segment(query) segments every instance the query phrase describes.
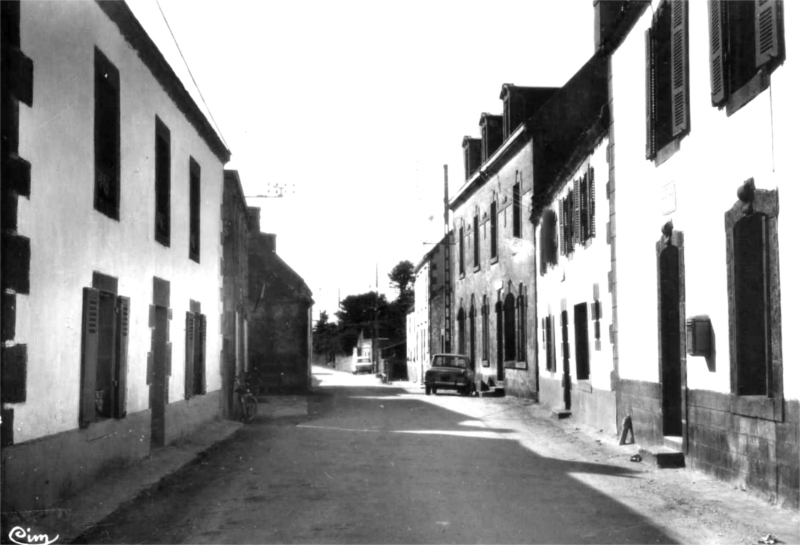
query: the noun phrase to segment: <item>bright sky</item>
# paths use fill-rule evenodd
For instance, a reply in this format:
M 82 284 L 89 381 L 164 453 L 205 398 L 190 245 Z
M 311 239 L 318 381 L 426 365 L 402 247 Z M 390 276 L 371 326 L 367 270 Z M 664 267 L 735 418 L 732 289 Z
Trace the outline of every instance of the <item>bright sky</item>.
M 238 168 L 246 196 L 268 193 L 275 184 L 289 188 L 285 198 L 248 199 L 248 205 L 262 207 L 262 231 L 277 233 L 277 253 L 302 276 L 315 295 L 314 320 L 323 309 L 333 318 L 339 297 L 375 290 L 377 266 L 379 290 L 392 300 L 387 273 L 402 259 L 416 264 L 443 234 L 443 165 L 448 164 L 451 196 L 464 181 L 461 141 L 464 135 L 478 136 L 481 112 L 502 113 L 499 97 L 503 82 L 526 86 L 562 86 L 593 54 L 593 9 L 591 0 L 408 0 L 401 2 L 357 0 L 227 0 L 158 0 L 206 102 L 233 156 L 226 168 Z M 129 0 L 129 5 L 202 108 L 207 111 L 191 81 L 154 0 Z

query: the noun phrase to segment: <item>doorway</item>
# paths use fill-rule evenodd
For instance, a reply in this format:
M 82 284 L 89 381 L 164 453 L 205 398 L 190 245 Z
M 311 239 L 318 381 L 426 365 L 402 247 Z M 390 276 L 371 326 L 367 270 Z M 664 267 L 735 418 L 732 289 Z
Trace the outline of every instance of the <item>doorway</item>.
M 154 306 L 154 328 L 152 334 L 152 375 L 150 387 L 151 425 L 151 447 L 164 447 L 166 437 L 166 420 L 165 415 L 168 396 L 167 351 L 168 309 L 164 307 Z
M 660 368 L 662 395 L 662 424 L 664 436 L 681 436 L 683 432 L 682 421 L 682 380 L 685 357 L 681 358 L 681 302 L 680 257 L 678 248 L 671 245 L 664 247 L 659 256 L 659 324 Z

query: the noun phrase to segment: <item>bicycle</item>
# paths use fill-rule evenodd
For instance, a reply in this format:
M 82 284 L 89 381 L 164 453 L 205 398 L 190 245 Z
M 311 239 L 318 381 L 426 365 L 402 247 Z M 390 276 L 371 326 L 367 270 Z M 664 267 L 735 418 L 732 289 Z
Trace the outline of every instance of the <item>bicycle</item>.
M 238 395 L 238 398 L 240 410 L 240 418 L 243 422 L 248 423 L 252 422 L 255 418 L 257 412 L 258 404 L 257 398 L 251 393 L 248 383 L 247 376 L 238 375 L 236 378 L 236 385 L 235 390 Z

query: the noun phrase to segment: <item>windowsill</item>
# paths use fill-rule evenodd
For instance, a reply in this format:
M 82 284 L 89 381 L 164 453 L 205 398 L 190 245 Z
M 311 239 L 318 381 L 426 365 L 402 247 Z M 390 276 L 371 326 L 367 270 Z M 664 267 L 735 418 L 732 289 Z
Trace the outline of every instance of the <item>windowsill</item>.
M 494 264 L 498 263 L 499 260 L 497 256 L 495 256 L 490 259 L 490 265 L 494 265 Z
M 474 265 L 472 271 L 474 273 L 480 271 L 481 268 L 480 265 Z
M 783 422 L 783 396 L 771 398 L 766 396 L 752 395 L 754 396 L 743 396 L 735 395 L 731 397 L 731 413 L 747 417 L 756 418 L 779 422 Z
M 738 89 L 731 94 L 726 104 L 726 115 L 729 117 L 748 103 L 770 86 L 770 74 L 762 69 L 752 78 Z
M 488 367 L 490 366 L 490 362 L 487 360 L 482 360 L 481 364 L 483 368 L 484 367 Z
M 674 137 L 671 141 L 658 150 L 654 162 L 656 167 L 660 166 L 680 150 L 680 146 L 679 137 Z
M 585 392 L 592 393 L 593 389 L 591 383 L 589 379 L 578 379 L 577 382 L 577 389 Z
M 459 275 L 459 279 L 463 279 L 465 278 L 465 274 L 464 272 L 460 272 Z

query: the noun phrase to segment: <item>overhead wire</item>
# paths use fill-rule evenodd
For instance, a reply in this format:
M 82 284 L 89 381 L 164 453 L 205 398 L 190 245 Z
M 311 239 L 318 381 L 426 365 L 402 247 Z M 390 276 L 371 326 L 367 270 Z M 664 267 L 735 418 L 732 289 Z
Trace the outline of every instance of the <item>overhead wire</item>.
M 196 81 L 186 59 L 174 34 L 163 10 L 160 4 L 159 0 L 155 0 L 163 19 L 181 57 L 192 81 L 207 111 L 216 130 L 223 142 L 226 148 L 230 149 L 219 126 L 216 121 L 211 110 L 206 101 L 199 86 Z

